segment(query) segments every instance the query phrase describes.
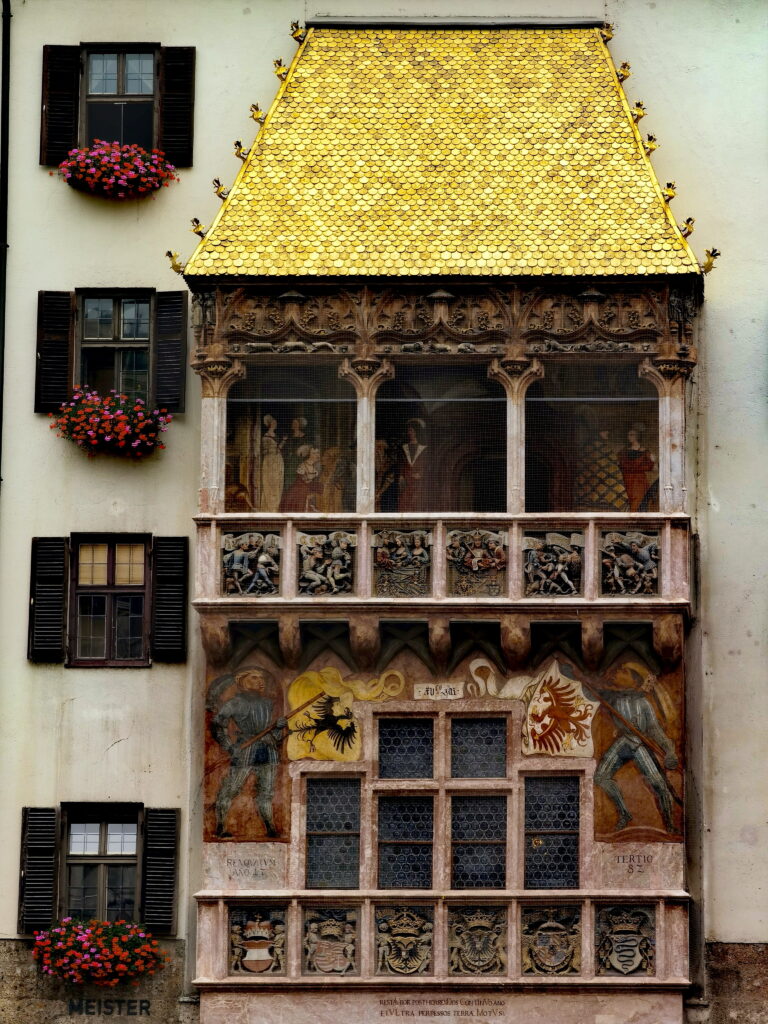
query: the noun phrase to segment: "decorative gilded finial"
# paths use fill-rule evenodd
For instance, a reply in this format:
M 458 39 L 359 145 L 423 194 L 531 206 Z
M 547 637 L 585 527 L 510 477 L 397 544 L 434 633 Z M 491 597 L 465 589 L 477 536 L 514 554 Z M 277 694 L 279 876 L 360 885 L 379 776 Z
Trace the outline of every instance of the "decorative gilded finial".
M 665 201 L 668 203 L 676 196 L 676 182 L 668 181 L 662 191 L 662 195 Z
M 636 124 L 644 117 L 646 116 L 647 112 L 642 101 L 637 101 L 634 105 L 631 112 L 633 120 Z
M 599 31 L 602 38 L 604 42 L 610 41 L 613 37 L 613 27 L 610 23 L 605 23 Z
M 703 273 L 708 274 L 714 267 L 714 263 L 721 254 L 719 250 L 713 247 L 714 248 L 705 250 L 705 260 L 701 267 Z
M 243 161 L 244 161 L 248 158 L 250 151 L 243 148 L 241 140 L 235 140 L 234 145 L 234 152 L 237 157 Z
M 299 21 L 292 21 L 290 28 L 290 33 L 293 39 L 299 43 L 303 42 L 306 35 L 306 30 L 301 28 Z
M 643 146 L 646 156 L 649 156 L 660 146 L 654 134 L 648 134 L 643 144 Z
M 283 82 L 287 76 L 288 72 L 288 68 L 284 65 L 282 60 L 283 59 L 279 58 L 274 61 L 274 71 L 278 78 Z
M 631 74 L 631 66 L 628 62 L 624 61 L 617 70 L 617 76 L 620 82 L 624 82 Z
M 260 124 L 263 124 L 266 116 L 264 111 L 262 111 L 258 103 L 250 105 L 250 115 L 253 120 Z
M 167 250 L 165 255 L 169 259 L 172 270 L 178 274 L 183 274 L 185 269 L 185 264 L 182 263 L 179 258 L 179 253 L 176 251 Z
M 196 234 L 203 238 L 208 230 L 206 226 L 201 224 L 198 218 L 192 218 L 191 222 L 192 226 L 192 231 Z
M 681 233 L 684 238 L 688 238 L 693 233 L 694 229 L 695 218 L 689 217 L 685 219 L 683 224 L 678 226 Z
M 229 196 L 230 190 L 226 188 L 218 177 L 211 180 L 214 187 L 214 193 L 223 201 Z

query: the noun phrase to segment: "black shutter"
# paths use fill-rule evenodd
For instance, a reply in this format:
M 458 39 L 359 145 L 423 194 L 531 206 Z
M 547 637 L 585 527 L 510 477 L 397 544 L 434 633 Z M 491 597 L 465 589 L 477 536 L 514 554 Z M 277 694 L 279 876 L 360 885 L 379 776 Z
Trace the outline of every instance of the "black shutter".
M 195 68 L 195 47 L 164 47 L 161 52 L 160 91 L 160 120 L 158 136 L 158 147 L 165 152 L 169 161 L 177 167 L 188 167 L 192 165 L 193 158 Z
M 81 67 L 79 46 L 46 45 L 43 49 L 43 67 L 40 164 L 49 166 L 58 165 L 78 143 L 79 97 Z
M 170 412 L 184 412 L 186 365 L 187 305 L 188 295 L 186 291 L 175 292 L 159 292 L 156 297 L 154 402 L 156 406 L 164 407 Z
M 74 295 L 68 292 L 40 291 L 38 297 L 36 367 L 34 412 L 58 412 L 61 404 L 71 398 L 71 356 L 73 349 L 74 311 Z
M 50 928 L 53 921 L 56 899 L 57 859 L 57 825 L 55 808 L 23 808 L 22 829 L 19 917 L 18 932 L 25 934 Z
M 184 537 L 154 537 L 153 542 L 153 584 L 150 647 L 151 655 L 154 660 L 164 662 L 181 662 L 186 660 L 187 578 L 188 568 L 188 539 Z
M 144 818 L 144 841 L 142 923 L 155 934 L 173 934 L 175 930 L 175 915 L 179 813 L 178 809 L 154 809 L 146 808 Z
M 64 662 L 66 653 L 66 631 L 65 620 L 68 577 L 67 538 L 33 538 L 32 551 L 28 653 L 29 660 L 36 662 Z

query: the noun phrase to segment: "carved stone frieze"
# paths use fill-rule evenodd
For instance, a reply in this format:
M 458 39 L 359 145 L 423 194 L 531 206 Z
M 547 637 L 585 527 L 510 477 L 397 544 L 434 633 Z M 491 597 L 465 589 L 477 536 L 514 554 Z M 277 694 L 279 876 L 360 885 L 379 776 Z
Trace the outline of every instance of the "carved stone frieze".
M 264 292 L 243 288 L 217 289 L 214 314 L 212 297 L 196 300 L 194 319 L 199 360 L 215 339 L 230 357 L 252 354 L 356 353 L 358 359 L 373 359 L 396 354 L 494 355 L 514 359 L 537 353 L 604 352 L 657 354 L 670 348 L 668 342 L 685 343 L 697 305 L 696 296 L 679 290 L 670 292 L 664 287 L 575 286 L 527 287 L 518 283 L 499 288 L 485 284 L 469 287 L 465 284 L 444 288 L 410 285 L 394 288 L 357 287 L 323 290 Z M 363 377 L 362 366 L 354 369 Z

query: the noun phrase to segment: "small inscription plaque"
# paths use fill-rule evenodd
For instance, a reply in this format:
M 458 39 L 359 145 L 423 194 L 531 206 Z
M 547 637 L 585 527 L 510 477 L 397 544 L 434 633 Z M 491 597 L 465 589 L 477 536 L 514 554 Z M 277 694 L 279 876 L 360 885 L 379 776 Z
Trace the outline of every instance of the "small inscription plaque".
M 464 681 L 449 683 L 432 683 L 428 684 L 418 683 L 414 684 L 414 699 L 419 700 L 445 700 L 462 699 L 464 696 Z
M 470 1024 L 496 1020 L 501 1021 L 508 1020 L 506 1011 L 507 1003 L 505 999 L 492 996 L 444 996 L 436 995 L 417 997 L 401 996 L 379 998 L 379 1019 L 387 1019 L 424 1021 L 450 1021 Z
M 205 883 L 208 888 L 239 889 L 259 889 L 282 888 L 285 883 L 287 849 L 285 845 L 276 843 L 218 843 L 204 845 L 203 863 Z

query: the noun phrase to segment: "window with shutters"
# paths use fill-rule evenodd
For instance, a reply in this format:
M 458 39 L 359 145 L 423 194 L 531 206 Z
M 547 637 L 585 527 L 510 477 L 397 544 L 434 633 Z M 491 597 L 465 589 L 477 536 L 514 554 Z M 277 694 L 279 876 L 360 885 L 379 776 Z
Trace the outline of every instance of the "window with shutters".
M 72 596 L 70 616 L 70 664 L 106 664 L 115 665 L 146 664 L 148 657 L 148 560 L 149 544 L 146 538 L 121 537 L 117 540 L 98 538 L 74 538 L 73 551 Z
M 139 804 L 102 803 L 74 803 L 55 808 L 25 808 L 23 815 L 20 893 L 19 932 L 25 934 L 48 928 L 54 920 L 66 916 L 83 919 L 140 921 L 157 934 L 174 934 L 175 918 L 179 813 L 176 809 L 146 808 Z
M 127 46 L 111 44 L 44 47 L 40 163 L 51 166 L 60 163 L 71 149 L 92 144 L 95 139 L 138 145 L 149 151 L 154 147 L 162 149 L 171 163 L 178 167 L 192 166 L 195 49 L 190 47 L 162 47 L 155 44 L 131 44 Z
M 83 290 L 75 292 L 40 292 L 38 298 L 37 355 L 35 412 L 57 412 L 62 403 L 69 401 L 75 386 L 86 387 L 106 395 L 113 389 L 133 399 L 138 398 L 176 413 L 183 411 L 186 366 L 187 292 L 155 292 L 151 290 Z
M 30 592 L 29 659 L 38 662 L 61 662 L 80 667 L 144 667 L 152 661 L 180 662 L 186 659 L 187 582 L 188 538 L 104 534 L 100 535 L 74 535 L 70 538 L 37 538 L 33 541 Z

